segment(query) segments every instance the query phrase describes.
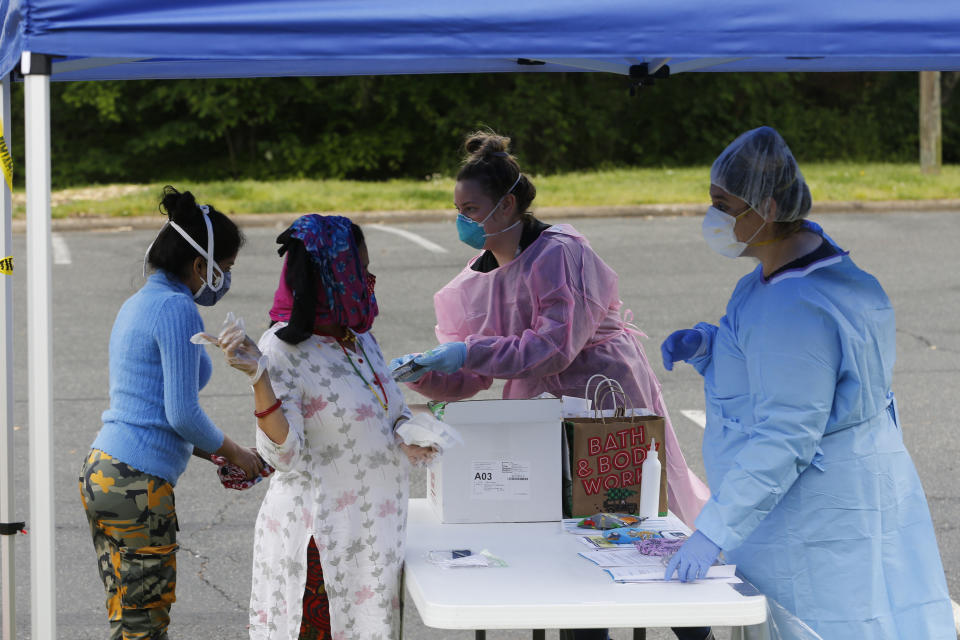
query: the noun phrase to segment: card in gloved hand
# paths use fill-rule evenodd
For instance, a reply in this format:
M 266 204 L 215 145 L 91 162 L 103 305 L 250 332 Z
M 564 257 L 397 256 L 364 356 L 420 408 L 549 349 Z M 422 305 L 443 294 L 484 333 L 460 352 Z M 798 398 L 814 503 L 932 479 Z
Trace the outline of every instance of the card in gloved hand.
M 413 358 L 403 364 L 392 370 L 391 374 L 394 380 L 398 382 L 406 382 L 412 380 L 414 376 L 419 370 L 423 369 L 422 365 L 416 363 Z

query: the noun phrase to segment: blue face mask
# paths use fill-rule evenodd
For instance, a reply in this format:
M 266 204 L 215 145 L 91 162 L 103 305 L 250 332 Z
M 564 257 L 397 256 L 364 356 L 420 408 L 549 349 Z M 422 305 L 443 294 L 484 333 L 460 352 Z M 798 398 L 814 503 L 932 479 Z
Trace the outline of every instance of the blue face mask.
M 219 283 L 219 288 L 214 289 L 205 282 L 194 295 L 194 299 L 197 304 L 203 306 L 213 306 L 226 294 L 230 287 L 231 283 L 231 274 L 229 271 L 224 273 Z
M 486 240 L 485 230 L 482 224 L 475 221 L 462 214 L 458 214 L 456 223 L 458 234 L 460 241 L 477 250 L 482 249 Z
M 520 224 L 520 220 L 500 231 L 490 234 L 485 233 L 484 225 L 499 207 L 505 197 L 510 194 L 520 181 L 522 174 L 518 174 L 517 179 L 506 193 L 502 196 L 484 219 L 480 223 L 458 212 L 457 223 L 456 221 L 459 239 L 466 244 L 471 247 L 478 250 L 483 248 L 488 237 L 498 235 L 507 231 Z

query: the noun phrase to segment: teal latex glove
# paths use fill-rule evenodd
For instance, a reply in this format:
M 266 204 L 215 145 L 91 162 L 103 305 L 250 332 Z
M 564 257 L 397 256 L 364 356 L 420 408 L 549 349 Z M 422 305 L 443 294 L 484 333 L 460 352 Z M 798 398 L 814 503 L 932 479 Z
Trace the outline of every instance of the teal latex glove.
M 679 360 L 687 360 L 696 354 L 701 344 L 703 337 L 701 333 L 694 329 L 686 329 L 673 332 L 661 345 L 661 351 L 664 368 L 670 372 L 673 367 L 673 363 Z
M 697 529 L 672 557 L 666 569 L 664 580 L 670 580 L 675 572 L 681 582 L 687 582 L 705 577 L 709 568 L 716 561 L 721 549 Z
M 463 367 L 467 353 L 467 348 L 465 342 L 452 342 L 442 344 L 416 357 L 414 362 L 422 366 L 424 370 L 435 371 L 447 374 L 454 373 Z

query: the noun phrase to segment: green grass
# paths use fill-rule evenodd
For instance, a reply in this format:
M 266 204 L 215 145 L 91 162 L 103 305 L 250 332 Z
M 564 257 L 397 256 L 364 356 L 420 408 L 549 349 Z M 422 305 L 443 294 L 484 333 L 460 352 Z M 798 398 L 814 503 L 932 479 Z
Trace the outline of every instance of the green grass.
M 192 190 L 200 202 L 209 202 L 222 211 L 233 213 L 289 213 L 397 210 L 452 209 L 453 178 L 447 177 L 427 181 L 399 180 L 368 182 L 337 180 L 286 180 L 263 182 L 249 180 L 200 183 L 178 182 L 175 187 Z M 539 191 L 534 206 L 598 206 L 667 203 L 706 203 L 709 183 L 709 167 L 663 169 L 619 169 L 532 177 Z M 945 166 L 939 175 L 922 175 L 917 165 L 835 163 L 806 164 L 803 169 L 816 202 L 934 199 L 960 198 L 960 165 Z M 142 185 L 107 185 L 55 191 L 52 200 L 54 217 L 155 215 L 162 183 Z M 14 217 L 24 216 L 23 192 L 14 193 Z

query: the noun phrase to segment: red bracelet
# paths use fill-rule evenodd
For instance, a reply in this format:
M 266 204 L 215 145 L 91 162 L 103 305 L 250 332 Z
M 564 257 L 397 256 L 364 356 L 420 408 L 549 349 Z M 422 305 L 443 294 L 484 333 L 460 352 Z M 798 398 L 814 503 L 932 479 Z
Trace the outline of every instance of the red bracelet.
M 277 410 L 282 405 L 282 401 L 278 398 L 275 403 L 268 408 L 262 411 L 254 411 L 254 415 L 259 419 L 267 416 Z

